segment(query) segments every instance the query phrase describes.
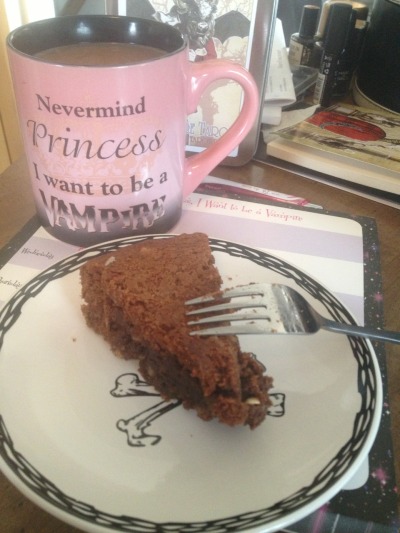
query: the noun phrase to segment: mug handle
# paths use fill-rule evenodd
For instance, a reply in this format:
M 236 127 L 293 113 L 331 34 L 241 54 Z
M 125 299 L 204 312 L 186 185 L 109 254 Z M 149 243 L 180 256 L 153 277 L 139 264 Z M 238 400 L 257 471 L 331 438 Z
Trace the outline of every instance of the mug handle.
M 212 59 L 199 63 L 190 63 L 189 80 L 190 85 L 189 89 L 187 114 L 195 113 L 200 98 L 204 91 L 212 82 L 222 79 L 230 79 L 236 81 L 242 88 L 244 92 L 243 105 L 237 118 L 230 128 L 216 141 L 204 150 L 185 159 L 185 166 L 183 186 L 183 197 L 189 195 L 214 168 L 238 146 L 250 130 L 259 113 L 259 94 L 255 81 L 249 72 L 239 65 L 230 61 L 216 59 Z

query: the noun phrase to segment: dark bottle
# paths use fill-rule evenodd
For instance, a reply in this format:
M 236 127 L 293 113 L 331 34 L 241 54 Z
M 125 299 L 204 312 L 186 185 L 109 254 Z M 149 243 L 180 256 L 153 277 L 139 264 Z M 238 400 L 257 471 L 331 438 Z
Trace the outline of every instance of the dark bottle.
M 327 22 L 326 33 L 319 72 L 314 93 L 314 102 L 324 107 L 330 105 L 334 92 L 338 63 L 345 46 L 348 33 L 352 23 L 354 24 L 352 4 L 348 3 L 333 3 L 330 8 Z
M 357 17 L 355 25 L 355 29 L 353 33 L 353 39 L 351 44 L 351 48 L 353 57 L 353 73 L 358 66 L 363 50 L 365 42 L 365 38 L 368 27 L 368 21 L 369 9 L 367 5 L 360 3 L 354 3 L 353 8 L 357 13 Z
M 353 55 L 351 47 L 354 36 L 356 18 L 357 14 L 353 8 L 351 16 L 351 20 L 343 49 L 339 56 L 335 74 L 335 81 L 332 93 L 332 96 L 336 98 L 345 96 L 349 90 L 351 78 L 352 78 L 353 64 Z
M 288 56 L 290 65 L 293 66 L 300 66 L 298 65 L 310 66 L 310 61 L 314 43 L 314 37 L 320 10 L 318 6 L 312 5 L 305 5 L 303 8 L 299 32 L 291 35 L 289 46 L 289 52 Z
M 352 54 L 352 63 L 351 71 L 353 73 L 358 64 L 363 47 L 367 26 L 368 11 L 368 6 L 360 2 L 352 0 L 328 0 L 323 3 L 315 36 L 315 41 L 310 62 L 310 66 L 316 68 L 320 67 L 324 45 L 324 41 L 326 37 L 327 23 L 331 6 L 335 3 L 349 3 L 356 12 L 355 28 L 352 30 L 350 40 L 345 47 L 347 51 Z M 349 59 L 349 56 L 344 58 L 345 62 Z
M 364 4 L 357 2 L 352 2 L 353 9 L 352 16 L 352 20 L 346 40 L 344 48 L 340 55 L 337 67 L 335 84 L 333 92 L 333 97 L 342 97 L 348 94 L 351 85 L 354 72 L 357 67 L 363 44 L 367 25 L 368 7 Z

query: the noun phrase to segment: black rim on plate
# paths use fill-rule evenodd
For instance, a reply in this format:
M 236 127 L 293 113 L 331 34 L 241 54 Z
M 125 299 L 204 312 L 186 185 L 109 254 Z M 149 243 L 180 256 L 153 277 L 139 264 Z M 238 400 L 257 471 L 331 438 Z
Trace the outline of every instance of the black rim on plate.
M 93 506 L 65 494 L 54 484 L 40 473 L 14 446 L 12 437 L 7 430 L 0 408 L 0 455 L 7 466 L 25 487 L 37 495 L 44 502 L 86 522 L 117 531 L 144 533 L 174 532 L 178 531 L 190 533 L 242 531 L 270 524 L 285 517 L 318 499 L 324 492 L 332 488 L 356 460 L 368 437 L 372 426 L 377 405 L 375 394 L 378 377 L 367 343 L 359 337 L 348 337 L 352 353 L 357 361 L 358 373 L 357 380 L 361 401 L 361 406 L 354 419 L 352 435 L 325 467 L 315 477 L 310 485 L 303 487 L 289 496 L 267 508 L 214 520 L 198 522 L 179 522 L 157 523 L 130 516 L 119 516 L 103 512 Z M 76 253 L 48 268 L 25 285 L 5 306 L 0 312 L 0 351 L 7 333 L 20 316 L 23 306 L 28 300 L 41 292 L 48 283 L 65 276 L 75 271 L 91 258 L 143 240 L 172 237 L 172 235 L 133 237 L 100 244 Z M 299 269 L 268 253 L 235 243 L 209 238 L 210 246 L 213 252 L 222 252 L 234 257 L 246 259 L 283 276 L 295 282 L 298 286 L 323 304 L 333 319 L 348 323 L 355 323 L 351 315 L 336 297 L 321 285 Z

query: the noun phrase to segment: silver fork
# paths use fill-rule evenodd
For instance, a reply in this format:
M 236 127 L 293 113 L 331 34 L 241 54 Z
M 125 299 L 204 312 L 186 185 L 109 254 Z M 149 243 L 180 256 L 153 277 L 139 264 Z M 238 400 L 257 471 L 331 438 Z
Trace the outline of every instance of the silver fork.
M 196 307 L 188 311 L 186 315 L 193 316 L 214 313 L 219 313 L 189 321 L 188 325 L 201 327 L 193 330 L 189 334 L 202 336 L 211 335 L 268 334 L 309 334 L 317 332 L 320 328 L 338 333 L 369 338 L 394 343 L 400 343 L 400 332 L 385 331 L 343 323 L 339 323 L 321 316 L 307 301 L 302 295 L 290 287 L 280 284 L 270 284 L 263 283 L 245 285 L 223 291 L 221 294 L 204 296 L 187 301 L 186 305 Z M 230 325 L 218 324 L 222 322 L 236 322 Z M 200 304 L 212 303 L 212 305 L 197 307 Z M 203 325 L 214 325 L 216 326 L 203 328 Z

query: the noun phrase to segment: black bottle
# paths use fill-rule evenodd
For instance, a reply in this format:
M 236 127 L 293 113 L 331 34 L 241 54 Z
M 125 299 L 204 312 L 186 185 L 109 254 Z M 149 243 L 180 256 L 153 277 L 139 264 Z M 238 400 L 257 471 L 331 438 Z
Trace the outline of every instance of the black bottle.
M 348 31 L 343 49 L 339 56 L 335 76 L 335 81 L 333 89 L 332 96 L 336 98 L 345 96 L 349 90 L 353 69 L 353 55 L 351 47 L 354 38 L 355 24 L 357 15 L 355 10 L 353 8 Z
M 324 107 L 330 105 L 334 92 L 338 63 L 345 46 L 349 31 L 352 23 L 354 24 L 352 5 L 349 3 L 335 3 L 330 6 L 327 24 L 326 33 L 319 72 L 314 93 L 314 103 L 319 104 Z
M 356 13 L 355 29 L 351 31 L 350 41 L 345 46 L 348 52 L 352 54 L 352 60 L 353 64 L 351 70 L 354 71 L 358 64 L 362 51 L 368 23 L 367 22 L 368 14 L 369 10 L 366 4 L 353 0 L 326 0 L 323 4 L 320 14 L 319 20 L 314 40 L 315 41 L 310 62 L 310 66 L 316 68 L 320 67 L 324 45 L 324 41 L 326 37 L 327 23 L 331 6 L 335 3 L 347 3 L 351 4 Z
M 336 75 L 336 81 L 333 93 L 333 97 L 343 97 L 349 92 L 354 72 L 357 66 L 360 57 L 367 26 L 368 7 L 364 4 L 357 2 L 352 2 L 353 9 L 352 16 L 352 20 L 346 40 L 344 48 L 339 58 Z
M 314 43 L 314 37 L 320 10 L 318 6 L 312 5 L 305 5 L 303 8 L 299 32 L 291 35 L 289 46 L 289 52 L 288 56 L 290 65 L 293 66 L 300 66 L 298 65 L 310 66 L 310 61 Z

